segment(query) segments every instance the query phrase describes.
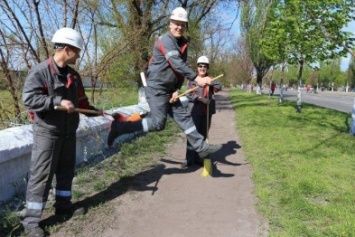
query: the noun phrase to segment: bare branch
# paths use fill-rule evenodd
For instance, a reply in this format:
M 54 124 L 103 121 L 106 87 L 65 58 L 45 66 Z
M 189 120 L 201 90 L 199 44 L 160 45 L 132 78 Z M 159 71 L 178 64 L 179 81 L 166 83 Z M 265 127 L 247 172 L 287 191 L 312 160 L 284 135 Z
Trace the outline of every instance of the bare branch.
M 78 17 L 78 16 L 79 0 L 75 0 L 75 4 L 73 12 L 73 17 L 72 28 L 74 29 L 77 23 Z
M 40 33 L 41 43 L 43 44 L 43 48 L 45 51 L 46 56 L 48 59 L 49 55 L 48 48 L 46 40 L 44 35 L 43 28 L 39 11 L 38 7 L 40 2 L 40 0 L 36 1 L 37 0 L 33 0 L 34 9 L 35 9 L 36 16 L 38 23 L 38 28 Z
M 35 58 L 39 63 L 40 61 L 40 59 L 36 51 L 33 47 L 30 40 L 27 35 L 25 31 L 23 26 L 17 17 L 14 11 L 11 9 L 7 0 L 3 0 L 4 3 L 7 11 L 9 12 L 16 23 L 16 25 L 19 29 L 23 37 L 24 37 L 27 44 L 31 52 L 35 57 Z

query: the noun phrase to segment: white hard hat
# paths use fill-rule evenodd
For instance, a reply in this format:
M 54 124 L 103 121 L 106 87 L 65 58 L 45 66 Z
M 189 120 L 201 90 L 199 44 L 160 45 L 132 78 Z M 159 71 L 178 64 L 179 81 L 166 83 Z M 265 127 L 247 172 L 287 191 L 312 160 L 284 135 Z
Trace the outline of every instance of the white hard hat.
M 178 7 L 174 9 L 171 14 L 170 18 L 171 20 L 175 20 L 184 22 L 188 22 L 188 19 L 187 12 L 184 8 L 180 7 Z
M 73 46 L 80 49 L 83 49 L 83 42 L 81 37 L 79 33 L 73 29 L 71 28 L 62 28 L 58 30 L 57 30 L 53 36 L 52 41 L 53 43 L 57 44 L 61 44 Z
M 200 56 L 197 61 L 197 64 L 205 64 L 209 65 L 209 59 L 205 56 Z

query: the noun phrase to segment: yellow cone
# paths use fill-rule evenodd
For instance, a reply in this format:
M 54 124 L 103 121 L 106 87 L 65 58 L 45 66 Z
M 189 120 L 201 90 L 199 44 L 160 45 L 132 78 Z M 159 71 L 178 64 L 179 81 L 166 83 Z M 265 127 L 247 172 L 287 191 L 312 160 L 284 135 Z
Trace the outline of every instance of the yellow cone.
M 207 177 L 211 175 L 212 173 L 212 166 L 211 159 L 207 158 L 205 158 L 203 164 L 203 170 L 202 175 L 203 177 Z

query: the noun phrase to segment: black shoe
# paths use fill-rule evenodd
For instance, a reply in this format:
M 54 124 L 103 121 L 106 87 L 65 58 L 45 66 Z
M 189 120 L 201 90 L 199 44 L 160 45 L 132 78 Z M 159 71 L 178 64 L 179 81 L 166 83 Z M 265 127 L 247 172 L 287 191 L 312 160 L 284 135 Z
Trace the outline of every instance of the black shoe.
M 31 229 L 25 229 L 26 236 L 31 237 L 43 237 L 47 236 L 46 233 L 41 227 L 37 226 L 38 227 L 35 227 Z
M 77 216 L 81 216 L 85 214 L 86 212 L 85 208 L 84 207 L 80 207 L 76 209 L 72 207 L 73 208 L 64 208 L 66 209 L 57 208 L 55 211 L 55 215 L 66 216 L 74 217 Z
M 116 119 L 112 121 L 110 129 L 108 136 L 108 138 L 107 143 L 109 147 L 111 147 L 114 141 L 120 134 L 118 129 L 119 125 L 119 123 Z
M 203 165 L 203 159 L 197 158 L 199 159 L 195 159 L 194 161 L 194 165 L 195 164 L 202 167 Z
M 211 154 L 215 153 L 216 152 L 222 148 L 222 144 L 209 144 L 206 150 L 203 151 L 199 153 L 200 158 L 204 159 L 205 158 Z

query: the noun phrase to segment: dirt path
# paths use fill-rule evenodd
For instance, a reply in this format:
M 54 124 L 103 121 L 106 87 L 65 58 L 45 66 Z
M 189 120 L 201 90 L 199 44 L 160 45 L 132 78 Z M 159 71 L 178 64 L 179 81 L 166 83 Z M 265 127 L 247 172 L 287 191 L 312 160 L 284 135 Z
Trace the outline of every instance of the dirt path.
M 159 164 L 135 177 L 134 183 L 129 192 L 123 191 L 120 182 L 114 183 L 104 191 L 86 199 L 78 206 L 96 206 L 99 200 L 106 204 L 104 208 L 91 208 L 87 214 L 78 220 L 72 219 L 63 223 L 61 228 L 50 236 L 57 237 L 158 237 L 264 237 L 268 236 L 268 225 L 255 210 L 254 205 L 256 200 L 253 192 L 252 171 L 243 154 L 242 146 L 235 128 L 235 113 L 230 104 L 228 97 L 228 91 L 224 90 L 216 95 L 217 111 L 212 120 L 212 126 L 210 131 L 209 142 L 223 144 L 222 149 L 211 157 L 214 162 L 212 175 L 208 177 L 202 177 L 202 168 L 196 166 L 186 169 L 181 169 L 180 165 L 185 157 L 186 142 L 184 134 L 179 134 L 179 139 L 167 148 L 165 156 L 160 159 Z M 48 222 L 53 217 L 49 217 Z
M 211 158 L 214 162 L 212 176 L 202 177 L 202 169 L 197 167 L 186 169 L 180 169 L 180 164 L 185 156 L 186 142 L 184 136 L 180 136 L 178 142 L 168 148 L 166 156 L 161 159 L 159 168 L 152 172 L 140 176 L 137 185 L 141 187 L 122 195 L 112 202 L 118 202 L 114 211 L 114 217 L 107 218 L 109 228 L 105 228 L 100 236 L 107 237 L 198 237 L 216 236 L 247 237 L 267 236 L 267 224 L 256 212 L 254 207 L 255 199 L 253 193 L 252 174 L 251 167 L 244 158 L 243 153 L 235 127 L 235 117 L 228 98 L 228 91 L 222 91 L 216 96 L 218 113 L 214 115 L 209 139 L 210 143 L 224 143 L 223 148 Z

